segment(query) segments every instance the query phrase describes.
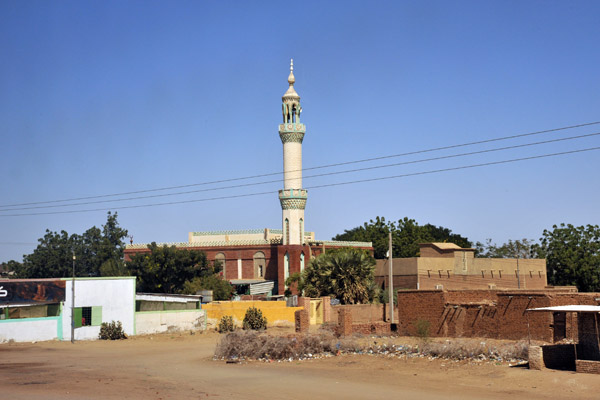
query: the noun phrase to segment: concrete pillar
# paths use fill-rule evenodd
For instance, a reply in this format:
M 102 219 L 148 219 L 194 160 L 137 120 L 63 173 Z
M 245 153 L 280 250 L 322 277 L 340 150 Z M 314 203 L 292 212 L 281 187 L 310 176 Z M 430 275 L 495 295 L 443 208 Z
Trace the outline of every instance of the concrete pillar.
M 528 350 L 529 366 L 530 369 L 539 370 L 544 369 L 545 365 L 543 359 L 543 350 L 541 346 L 532 346 L 530 345 Z

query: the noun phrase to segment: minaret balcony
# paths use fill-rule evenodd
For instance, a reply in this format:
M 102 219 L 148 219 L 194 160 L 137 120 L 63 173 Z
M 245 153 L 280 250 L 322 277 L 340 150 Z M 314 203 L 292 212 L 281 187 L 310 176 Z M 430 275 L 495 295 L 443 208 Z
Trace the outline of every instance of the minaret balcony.
M 301 123 L 285 123 L 279 125 L 279 132 L 281 133 L 294 132 L 298 132 L 305 133 L 305 125 Z
M 279 197 L 282 209 L 284 210 L 291 209 L 299 209 L 304 210 L 306 205 L 307 197 L 307 189 L 283 189 L 279 191 Z
M 282 143 L 293 142 L 302 143 L 305 133 L 305 125 L 300 123 L 288 123 L 284 124 L 279 124 L 279 133 Z

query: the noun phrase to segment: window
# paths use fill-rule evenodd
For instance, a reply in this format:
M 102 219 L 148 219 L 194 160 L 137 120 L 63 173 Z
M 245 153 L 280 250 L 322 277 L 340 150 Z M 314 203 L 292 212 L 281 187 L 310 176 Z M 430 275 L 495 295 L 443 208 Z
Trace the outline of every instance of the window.
M 304 271 L 305 265 L 305 256 L 303 252 L 302 252 L 300 256 L 300 268 L 301 272 Z
M 217 253 L 215 257 L 215 265 L 219 264 L 222 269 L 221 270 L 221 274 L 224 278 L 226 274 L 226 261 L 225 254 L 223 253 Z
M 300 237 L 299 238 L 299 242 L 300 244 L 304 244 L 304 240 L 303 239 L 304 233 L 303 228 L 304 230 L 303 223 L 303 219 L 300 219 L 299 222 L 299 233 Z
M 289 253 L 286 252 L 285 256 L 284 257 L 284 282 L 288 279 L 290 272 L 289 268 L 290 268 L 289 264 L 290 258 Z M 287 288 L 287 285 L 286 286 Z
M 92 307 L 80 307 L 74 308 L 74 316 L 75 328 L 86 326 L 100 326 L 102 322 L 102 306 L 94 306 Z
M 81 324 L 83 326 L 91 326 L 92 315 L 92 311 L 91 307 L 85 307 L 81 308 L 81 315 L 82 313 Z
M 284 241 L 285 239 L 284 244 L 289 244 L 289 233 L 290 235 L 289 228 L 289 219 L 286 218 L 285 221 L 285 230 L 284 234 L 285 236 Z
M 266 264 L 265 254 L 263 252 L 259 251 L 254 254 L 253 258 L 254 264 L 254 278 L 264 278 L 264 276 Z

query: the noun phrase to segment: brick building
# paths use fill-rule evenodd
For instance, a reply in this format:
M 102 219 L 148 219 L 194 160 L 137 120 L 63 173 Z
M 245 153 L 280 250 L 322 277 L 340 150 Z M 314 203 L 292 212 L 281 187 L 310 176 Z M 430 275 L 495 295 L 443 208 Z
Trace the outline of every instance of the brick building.
M 487 289 L 543 289 L 547 286 L 546 265 L 546 259 L 528 259 L 474 258 L 475 249 L 469 248 L 462 248 L 452 243 L 425 243 L 420 245 L 420 257 L 404 258 L 395 258 L 392 263 L 393 271 L 393 283 L 394 289 L 418 289 L 423 290 L 446 289 L 450 290 Z M 382 287 L 387 287 L 388 273 L 388 260 L 377 260 L 375 275 L 377 283 Z
M 558 342 L 564 339 L 577 340 L 577 314 L 564 312 L 546 313 L 526 313 L 529 309 L 570 305 L 574 304 L 596 306 L 600 303 L 600 293 L 578 293 L 575 287 L 561 287 L 539 290 L 398 290 L 398 329 L 401 334 L 416 335 L 417 321 L 426 321 L 429 328 L 428 334 L 432 336 L 463 337 L 483 337 L 505 339 L 530 339 L 551 343 Z
M 305 217 L 304 212 L 308 196 L 307 190 L 302 187 L 302 144 L 305 134 L 305 125 L 300 122 L 301 107 L 300 97 L 294 89 L 293 59 L 288 80 L 289 86 L 282 98 L 282 122 L 279 126 L 279 136 L 283 145 L 283 164 L 284 170 L 283 189 L 279 191 L 279 198 L 282 211 L 282 230 L 267 229 L 205 232 L 189 232 L 188 242 L 166 243 L 182 249 L 204 250 L 209 260 L 218 261 L 224 265 L 223 275 L 229 280 L 239 280 L 256 281 L 267 280 L 275 283 L 275 293 L 282 294 L 285 288 L 285 280 L 293 273 L 302 271 L 310 258 L 318 255 L 328 248 L 351 247 L 372 250 L 371 242 L 344 242 L 315 240 L 314 232 L 305 231 Z M 149 251 L 147 244 L 131 244 L 125 248 L 125 261 L 130 260 L 133 254 Z

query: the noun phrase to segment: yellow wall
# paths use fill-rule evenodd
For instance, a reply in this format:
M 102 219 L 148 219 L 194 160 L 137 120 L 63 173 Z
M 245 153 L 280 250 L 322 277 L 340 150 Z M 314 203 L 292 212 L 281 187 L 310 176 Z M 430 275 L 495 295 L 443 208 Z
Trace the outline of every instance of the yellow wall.
M 224 315 L 232 316 L 236 325 L 241 326 L 247 309 L 251 307 L 255 307 L 261 310 L 264 317 L 266 317 L 268 326 L 295 324 L 295 311 L 304 309 L 301 307 L 287 307 L 286 302 L 280 301 L 221 301 L 207 304 L 202 304 L 202 309 L 206 311 L 207 319 L 209 324 L 216 324 Z

